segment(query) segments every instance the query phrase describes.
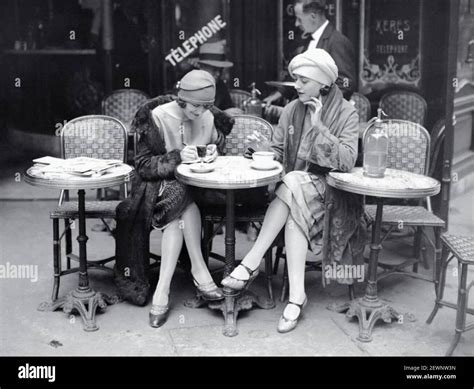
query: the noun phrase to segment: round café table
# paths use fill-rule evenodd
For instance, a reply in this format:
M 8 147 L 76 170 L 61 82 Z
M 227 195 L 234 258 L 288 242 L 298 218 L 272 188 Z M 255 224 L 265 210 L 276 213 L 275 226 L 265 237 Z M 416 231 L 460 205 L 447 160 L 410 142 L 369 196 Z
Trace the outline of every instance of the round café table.
M 358 340 L 369 343 L 372 339 L 372 330 L 375 323 L 380 319 L 390 324 L 392 318 L 399 320 L 399 314 L 391 307 L 379 300 L 377 293 L 377 272 L 379 251 L 381 250 L 381 241 L 380 236 L 382 220 L 384 199 L 389 198 L 407 199 L 420 198 L 436 195 L 440 190 L 440 182 L 430 177 L 394 169 L 387 169 L 383 178 L 373 178 L 364 176 L 362 168 L 355 168 L 349 173 L 330 172 L 327 177 L 327 184 L 334 188 L 352 193 L 374 197 L 376 202 L 376 214 L 375 223 L 372 227 L 372 238 L 371 242 L 368 275 L 368 280 L 364 297 L 351 301 L 341 312 L 347 310 L 346 316 L 350 318 L 357 317 L 359 324 L 359 333 Z
M 83 320 L 83 329 L 86 331 L 93 331 L 98 330 L 95 320 L 96 308 L 105 309 L 107 305 L 104 295 L 99 292 L 94 291 L 89 285 L 87 269 L 87 253 L 86 248 L 88 238 L 86 234 L 86 230 L 85 189 L 96 189 L 117 186 L 129 181 L 133 172 L 133 168 L 126 164 L 122 164 L 108 169 L 104 175 L 80 176 L 64 173 L 44 173 L 40 167 L 34 166 L 29 168 L 24 175 L 25 182 L 35 186 L 41 186 L 58 190 L 78 190 L 78 197 L 79 233 L 77 238 L 79 245 L 79 274 L 78 285 L 76 289 L 65 296 L 49 303 L 44 303 L 40 305 L 39 310 L 55 311 L 57 309 L 62 308 L 64 312 L 69 313 L 75 308 L 80 314 Z
M 239 156 L 219 156 L 211 165 L 214 169 L 211 173 L 196 173 L 191 170 L 192 165 L 180 164 L 176 172 L 176 179 L 188 185 L 204 188 L 225 190 L 226 196 L 225 260 L 224 277 L 231 273 L 234 268 L 235 256 L 235 189 L 246 189 L 266 186 L 280 181 L 283 174 L 283 167 L 278 162 L 273 170 L 257 170 L 251 167 L 253 161 Z M 223 332 L 224 336 L 234 336 L 238 334 L 236 323 L 238 312 L 242 310 L 250 310 L 254 304 L 264 309 L 273 308 L 275 303 L 267 302 L 248 293 L 243 295 L 228 288 L 223 288 L 225 299 L 219 303 L 210 303 L 209 308 L 223 311 L 225 322 Z

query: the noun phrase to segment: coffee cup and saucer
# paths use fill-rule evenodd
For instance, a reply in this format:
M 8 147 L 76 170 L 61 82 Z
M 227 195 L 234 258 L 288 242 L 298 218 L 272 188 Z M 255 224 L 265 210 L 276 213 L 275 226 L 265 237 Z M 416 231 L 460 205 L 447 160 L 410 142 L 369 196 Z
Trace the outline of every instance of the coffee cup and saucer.
M 250 163 L 250 167 L 257 170 L 272 170 L 278 167 L 278 162 L 274 160 L 274 153 L 266 151 L 257 151 L 252 154 L 253 161 Z

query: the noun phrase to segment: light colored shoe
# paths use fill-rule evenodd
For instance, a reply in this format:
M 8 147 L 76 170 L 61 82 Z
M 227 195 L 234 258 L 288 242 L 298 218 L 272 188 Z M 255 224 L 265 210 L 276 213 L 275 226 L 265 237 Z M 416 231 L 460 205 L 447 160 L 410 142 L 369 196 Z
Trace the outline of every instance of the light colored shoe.
M 244 289 L 248 288 L 252 281 L 256 278 L 259 273 L 259 268 L 253 270 L 242 264 L 237 265 L 242 267 L 246 270 L 249 275 L 249 280 L 244 280 L 238 279 L 230 275 L 225 278 L 220 283 L 225 287 L 238 291 L 244 290 Z
M 286 318 L 283 313 L 280 319 L 278 324 L 277 331 L 281 333 L 286 333 L 291 331 L 295 328 L 296 328 L 298 321 L 302 315 L 303 309 L 306 305 L 308 300 L 306 296 L 305 299 L 302 304 L 298 304 L 293 302 L 289 302 L 287 305 L 291 304 L 297 306 L 300 310 L 300 312 L 296 318 L 296 319 L 291 320 Z

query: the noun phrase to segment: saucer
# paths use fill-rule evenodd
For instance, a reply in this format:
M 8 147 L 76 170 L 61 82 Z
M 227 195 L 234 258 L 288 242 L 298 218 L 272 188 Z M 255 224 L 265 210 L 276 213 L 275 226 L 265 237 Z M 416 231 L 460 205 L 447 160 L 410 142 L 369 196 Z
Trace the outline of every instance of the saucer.
M 206 173 L 211 172 L 215 170 L 215 167 L 209 164 L 199 164 L 190 165 L 190 170 L 195 173 Z
M 278 167 L 278 163 L 275 161 L 268 165 L 259 165 L 254 162 L 256 161 L 254 161 L 250 163 L 250 167 L 257 170 L 272 170 Z

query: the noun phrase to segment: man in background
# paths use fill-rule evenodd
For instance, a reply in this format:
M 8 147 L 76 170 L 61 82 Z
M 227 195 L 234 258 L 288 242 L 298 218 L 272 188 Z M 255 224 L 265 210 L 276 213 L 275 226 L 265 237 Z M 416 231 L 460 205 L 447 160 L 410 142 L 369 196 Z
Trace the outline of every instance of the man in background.
M 231 99 L 227 85 L 223 79 L 223 72 L 227 69 L 233 66 L 233 63 L 227 60 L 225 56 L 225 40 L 221 40 L 215 42 L 205 43 L 199 47 L 199 54 L 198 67 L 202 70 L 209 72 L 215 78 L 216 84 L 216 96 L 214 105 L 222 111 L 235 107 Z
M 339 32 L 331 22 L 326 18 L 326 0 L 294 0 L 294 11 L 296 19 L 295 26 L 299 28 L 306 34 L 312 36 L 307 45 L 301 47 L 296 51 L 295 55 L 299 54 L 310 48 L 318 48 L 323 49 L 329 53 L 335 61 L 339 71 L 339 75 L 336 83 L 343 93 L 344 97 L 349 100 L 356 87 L 356 78 L 355 55 L 353 46 L 349 39 Z M 278 92 L 267 97 L 265 101 L 270 103 L 281 97 L 281 94 Z

